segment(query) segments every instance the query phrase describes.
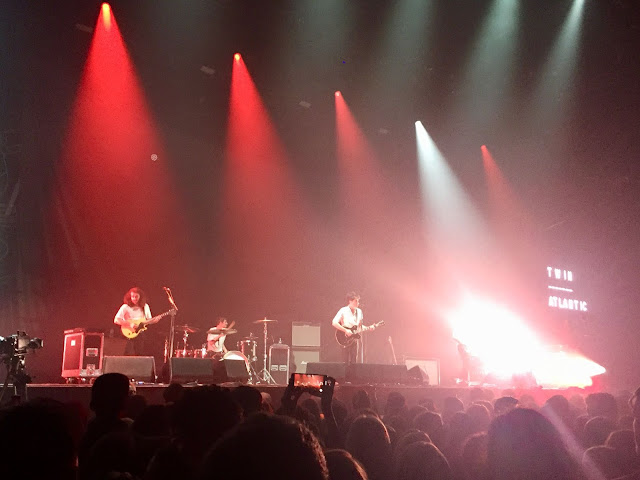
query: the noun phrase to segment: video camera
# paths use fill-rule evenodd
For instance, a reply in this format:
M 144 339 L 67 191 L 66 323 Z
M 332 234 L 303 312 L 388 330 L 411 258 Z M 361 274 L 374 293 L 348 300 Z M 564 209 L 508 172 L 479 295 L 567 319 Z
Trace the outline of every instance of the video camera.
M 5 361 L 16 357 L 24 357 L 28 350 L 34 350 L 43 348 L 43 341 L 39 338 L 32 338 L 24 332 L 17 332 L 17 333 L 7 337 L 0 336 L 0 359 L 5 360 Z

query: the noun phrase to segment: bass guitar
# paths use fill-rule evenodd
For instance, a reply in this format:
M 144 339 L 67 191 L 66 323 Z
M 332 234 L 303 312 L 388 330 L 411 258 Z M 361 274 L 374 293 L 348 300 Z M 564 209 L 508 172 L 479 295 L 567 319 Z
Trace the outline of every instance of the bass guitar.
M 154 324 L 158 322 L 163 318 L 168 315 L 175 313 L 176 312 L 175 308 L 156 316 L 149 319 L 145 318 L 141 318 L 131 319 L 128 320 L 129 324 L 121 325 L 121 331 L 124 336 L 129 339 L 136 338 L 142 331 L 146 330 L 148 325 Z M 134 324 L 132 328 L 130 324 Z
M 375 330 L 379 327 L 384 325 L 384 320 L 377 323 L 369 326 L 363 326 L 359 327 L 355 326 L 350 328 L 349 327 L 345 327 L 353 333 L 349 336 L 340 330 L 336 329 L 335 336 L 337 342 L 343 347 L 347 347 L 353 344 L 356 340 L 360 338 L 362 333 Z

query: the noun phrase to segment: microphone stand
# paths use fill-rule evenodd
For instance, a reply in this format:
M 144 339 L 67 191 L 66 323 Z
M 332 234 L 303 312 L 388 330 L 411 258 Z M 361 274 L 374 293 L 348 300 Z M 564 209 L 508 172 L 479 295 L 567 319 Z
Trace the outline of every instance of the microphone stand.
M 171 321 L 170 319 L 169 345 L 169 351 L 167 356 L 165 353 L 165 363 L 169 363 L 171 358 L 173 358 L 174 352 L 175 323 L 175 318 L 178 308 L 173 298 L 170 288 L 166 287 L 163 287 L 167 295 L 169 302 L 172 306 L 174 310 L 170 313 Z

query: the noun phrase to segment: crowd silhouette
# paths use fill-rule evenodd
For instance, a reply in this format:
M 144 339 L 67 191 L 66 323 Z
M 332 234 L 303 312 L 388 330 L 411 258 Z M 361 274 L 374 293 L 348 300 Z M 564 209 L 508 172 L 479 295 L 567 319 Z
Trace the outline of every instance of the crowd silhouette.
M 427 397 L 410 406 L 401 392 L 391 392 L 381 405 L 363 389 L 353 394 L 349 405 L 335 398 L 333 381 L 320 393 L 289 385 L 275 411 L 273 399 L 250 385 L 229 389 L 217 385 L 189 387 L 173 384 L 164 389 L 164 405 L 147 404 L 124 375 L 112 373 L 97 378 L 93 386 L 89 413 L 82 405 L 39 398 L 0 409 L 0 462 L 4 478 L 84 480 L 214 480 L 257 479 L 362 480 L 608 480 L 613 479 L 640 480 L 640 401 L 640 389 L 617 396 L 605 393 L 554 395 L 539 406 L 533 397 L 504 391 L 495 399 L 493 390 L 477 388 L 466 391 L 464 399 L 449 396 L 439 407 Z

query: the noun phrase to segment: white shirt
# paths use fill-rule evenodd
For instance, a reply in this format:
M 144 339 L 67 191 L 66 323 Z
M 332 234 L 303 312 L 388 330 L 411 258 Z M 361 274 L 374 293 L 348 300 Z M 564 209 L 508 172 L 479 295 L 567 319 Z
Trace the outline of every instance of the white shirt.
M 227 335 L 207 334 L 207 350 L 213 352 L 217 353 L 224 352 L 225 348 L 224 343 Z
M 340 309 L 337 313 L 332 322 L 332 324 L 338 323 L 346 328 L 350 328 L 361 325 L 363 320 L 363 313 L 360 308 L 356 308 L 355 315 L 349 306 L 345 306 Z
M 144 309 L 138 306 L 131 307 L 127 304 L 123 304 L 118 311 L 114 319 L 114 323 L 120 325 L 124 323 L 129 323 L 131 319 L 152 318 L 150 308 L 148 304 L 145 304 Z

